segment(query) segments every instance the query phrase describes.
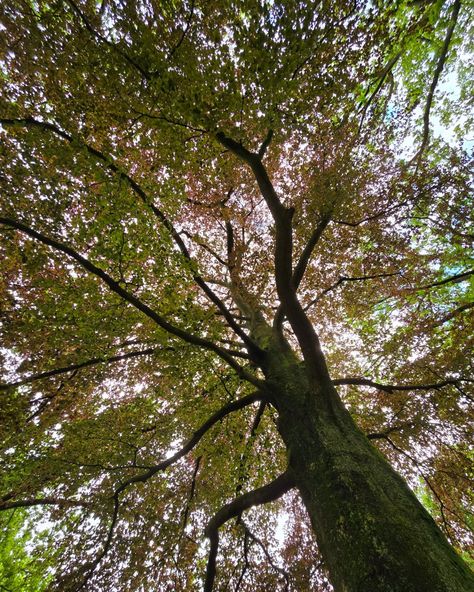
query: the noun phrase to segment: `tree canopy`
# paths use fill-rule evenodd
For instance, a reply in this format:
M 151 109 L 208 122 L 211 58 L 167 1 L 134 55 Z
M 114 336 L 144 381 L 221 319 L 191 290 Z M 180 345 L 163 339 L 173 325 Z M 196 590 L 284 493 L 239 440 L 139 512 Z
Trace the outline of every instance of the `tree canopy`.
M 343 402 L 362 431 L 410 485 L 457 551 L 467 560 L 473 547 L 473 316 L 474 240 L 469 149 L 472 145 L 472 2 L 455 0 L 418 1 L 168 0 L 67 0 L 49 1 L 15 0 L 0 7 L 0 128 L 1 386 L 0 587 L 6 590 L 211 590 L 331 590 L 325 563 L 299 494 L 287 472 L 288 451 L 279 431 L 279 409 L 267 392 L 265 357 L 271 349 L 270 327 L 280 334 L 304 368 L 323 359 Z M 314 357 L 311 338 L 321 345 L 321 357 Z

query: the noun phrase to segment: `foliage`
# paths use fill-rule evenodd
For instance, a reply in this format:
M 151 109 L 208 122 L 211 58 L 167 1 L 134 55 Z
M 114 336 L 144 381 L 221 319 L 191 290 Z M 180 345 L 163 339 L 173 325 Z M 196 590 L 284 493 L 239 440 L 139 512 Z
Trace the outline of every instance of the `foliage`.
M 468 555 L 473 543 L 472 384 L 473 230 L 468 145 L 472 45 L 468 34 L 474 11 L 468 1 L 308 2 L 254 0 L 14 1 L 0 8 L 1 324 L 2 345 L 0 510 L 4 510 L 1 585 L 8 590 L 149 590 L 198 590 L 203 583 L 208 551 L 203 536 L 210 519 L 225 504 L 245 492 L 262 487 L 286 469 L 287 453 L 280 437 L 276 409 L 253 395 L 264 379 L 257 354 L 270 346 L 266 332 L 273 320 L 301 359 L 300 339 L 285 316 L 273 255 L 278 231 L 264 195 L 268 188 L 255 171 L 260 165 L 292 218 L 293 280 L 301 305 L 319 336 L 331 375 L 345 404 L 361 428 L 413 488 L 421 487 L 423 501 L 455 547 Z M 297 495 L 292 491 L 270 505 L 255 507 L 221 528 L 216 590 L 330 590 L 307 515 Z M 27 536 L 28 512 L 51 527 L 36 538 Z M 436 133 L 436 117 L 455 130 L 449 145 Z M 457 77 L 457 92 L 449 94 L 445 81 Z M 221 412 L 247 396 L 250 403 Z M 23 574 L 37 555 L 27 582 Z
M 23 510 L 18 509 L 3 513 L 0 517 L 2 529 L 2 539 L 0 547 L 0 585 L 2 590 L 21 590 L 25 592 L 43 592 L 53 577 L 47 572 L 48 563 L 46 553 L 41 560 L 31 556 L 32 546 L 28 550 L 28 545 L 31 541 L 31 533 L 26 529 L 34 527 Z M 36 537 L 36 546 L 39 547 L 41 535 Z

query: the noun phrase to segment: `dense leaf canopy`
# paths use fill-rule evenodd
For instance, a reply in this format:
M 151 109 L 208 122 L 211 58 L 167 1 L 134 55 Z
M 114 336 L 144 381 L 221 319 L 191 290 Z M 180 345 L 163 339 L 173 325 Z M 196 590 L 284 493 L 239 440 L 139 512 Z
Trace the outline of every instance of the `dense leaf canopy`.
M 275 408 L 257 395 L 263 376 L 256 360 L 265 338 L 254 334 L 256 317 L 279 326 L 297 353 L 300 346 L 280 304 L 274 258 L 276 227 L 265 194 L 273 190 L 292 217 L 293 282 L 302 307 L 319 335 L 331 376 L 359 426 L 411 485 L 453 544 L 466 558 L 473 543 L 473 458 L 472 391 L 473 225 L 468 151 L 472 143 L 472 46 L 469 41 L 474 10 L 468 1 L 418 1 L 166 0 L 67 0 L 49 1 L 13 0 L 0 7 L 1 356 L 1 547 L 0 588 L 7 590 L 198 590 L 203 585 L 209 546 L 203 533 L 215 512 L 241 494 L 265 486 L 285 470 L 287 455 L 277 430 Z M 237 513 L 221 529 L 215 590 L 330 590 L 315 539 L 296 491 L 289 491 L 281 499 Z

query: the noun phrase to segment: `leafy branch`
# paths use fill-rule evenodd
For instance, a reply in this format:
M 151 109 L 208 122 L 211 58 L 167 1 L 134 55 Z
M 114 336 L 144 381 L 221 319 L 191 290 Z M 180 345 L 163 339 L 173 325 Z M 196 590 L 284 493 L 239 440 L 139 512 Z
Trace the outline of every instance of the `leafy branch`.
M 120 505 L 120 495 L 130 487 L 133 483 L 145 483 L 151 478 L 159 472 L 163 471 L 188 454 L 200 441 L 207 432 L 217 423 L 230 414 L 246 407 L 264 398 L 262 392 L 256 392 L 229 403 L 222 407 L 195 431 L 189 439 L 175 454 L 152 466 L 145 472 L 131 477 L 122 483 L 115 491 L 113 495 L 113 507 L 110 525 L 108 531 L 104 544 L 100 552 L 93 561 L 89 564 L 87 573 L 76 591 L 82 590 L 92 576 L 99 564 L 108 552 L 112 542 L 112 538 L 117 524 Z
M 239 376 L 258 387 L 261 382 L 249 373 L 235 361 L 232 354 L 227 350 L 206 339 L 195 335 L 172 324 L 153 309 L 123 287 L 108 274 L 69 246 L 46 236 L 19 221 L 8 218 L 0 218 L 0 224 L 6 225 L 22 232 L 34 239 L 72 258 L 83 268 L 100 279 L 116 294 L 140 311 L 169 333 L 189 343 L 214 352 L 230 366 L 234 369 Z
M 436 67 L 426 100 L 423 118 L 423 132 L 421 144 L 417 152 L 410 162 L 410 164 L 416 163 L 416 169 L 419 165 L 423 154 L 428 144 L 429 139 L 430 115 L 434 96 L 440 76 L 443 70 L 447 57 L 451 40 L 457 21 L 461 5 L 461 0 L 455 0 L 452 6 L 452 12 L 442 49 L 439 55 Z
M 207 284 L 199 274 L 195 271 L 197 267 L 194 262 L 185 243 L 172 223 L 162 211 L 153 202 L 141 186 L 127 173 L 122 170 L 115 162 L 111 156 L 107 155 L 90 145 L 66 132 L 54 124 L 49 122 L 39 121 L 30 117 L 20 119 L 0 119 L 0 125 L 31 127 L 49 131 L 65 140 L 70 144 L 79 144 L 92 156 L 104 164 L 112 172 L 124 180 L 145 206 L 149 208 L 168 231 L 184 257 L 190 264 L 190 268 L 193 279 L 211 301 L 220 310 L 228 325 L 243 341 L 256 359 L 260 357 L 262 353 L 258 347 L 235 321 L 229 310 L 213 290 Z

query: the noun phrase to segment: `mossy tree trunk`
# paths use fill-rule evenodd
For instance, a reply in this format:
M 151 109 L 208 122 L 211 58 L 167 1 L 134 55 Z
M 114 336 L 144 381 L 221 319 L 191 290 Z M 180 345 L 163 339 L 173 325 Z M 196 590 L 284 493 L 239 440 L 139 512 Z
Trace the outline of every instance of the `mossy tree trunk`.
M 450 545 L 431 517 L 402 479 L 358 428 L 341 402 L 333 385 L 329 383 L 319 385 L 316 392 L 309 388 L 306 372 L 298 364 L 283 366 L 280 361 L 277 365 L 284 370 L 272 387 L 273 398 L 279 411 L 279 431 L 287 447 L 289 466 L 311 520 L 320 550 L 336 592 L 472 592 L 474 588 L 474 575 Z

